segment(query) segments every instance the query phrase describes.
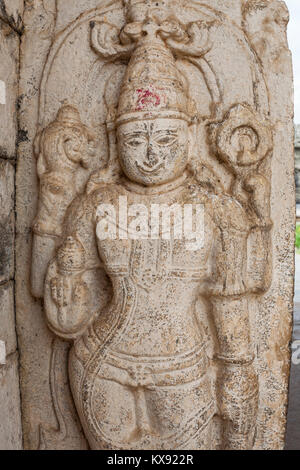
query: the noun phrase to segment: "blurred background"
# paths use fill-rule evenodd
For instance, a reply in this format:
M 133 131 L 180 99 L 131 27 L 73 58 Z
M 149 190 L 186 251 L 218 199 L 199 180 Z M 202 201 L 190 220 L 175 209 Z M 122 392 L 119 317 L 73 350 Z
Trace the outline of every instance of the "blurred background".
M 294 314 L 294 327 L 292 345 L 292 363 L 289 398 L 288 423 L 286 442 L 286 450 L 300 450 L 300 0 L 285 0 L 290 12 L 290 20 L 288 28 L 288 36 L 289 46 L 293 55 L 295 106 L 295 114 L 294 118 L 295 126 L 295 170 L 296 192 L 297 215 L 296 236 L 296 257 L 295 295 Z

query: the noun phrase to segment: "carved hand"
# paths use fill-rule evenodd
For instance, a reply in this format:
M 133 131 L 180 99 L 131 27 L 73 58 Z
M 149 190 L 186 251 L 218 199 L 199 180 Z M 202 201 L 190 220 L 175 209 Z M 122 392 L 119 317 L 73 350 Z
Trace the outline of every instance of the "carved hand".
M 60 309 L 67 306 L 71 303 L 71 300 L 73 288 L 70 276 L 67 277 L 59 275 L 50 281 L 51 293 L 53 299 L 58 308 Z
M 81 305 L 85 300 L 87 293 L 87 286 L 85 282 L 81 280 L 81 276 L 67 276 L 59 275 L 52 279 L 50 283 L 52 297 L 54 301 L 59 308 L 65 307 L 71 304 Z
M 71 328 L 80 326 L 84 317 L 85 311 L 85 306 L 88 295 L 88 289 L 86 283 L 82 280 L 80 275 L 67 275 L 65 276 L 60 274 L 50 280 L 51 295 L 53 300 L 57 307 L 58 312 L 57 315 L 57 320 L 61 328 Z
M 257 174 L 249 174 L 243 182 L 244 189 L 251 194 L 250 199 L 254 210 L 260 221 L 263 226 L 269 226 L 272 224 L 270 218 L 270 184 L 263 175 Z

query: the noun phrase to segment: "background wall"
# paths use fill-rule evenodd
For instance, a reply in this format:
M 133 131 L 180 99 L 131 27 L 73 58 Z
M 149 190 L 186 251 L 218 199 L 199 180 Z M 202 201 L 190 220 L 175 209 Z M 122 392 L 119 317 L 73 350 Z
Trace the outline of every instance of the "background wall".
M 15 173 L 18 139 L 17 110 L 18 92 L 20 36 L 22 27 L 21 18 L 23 7 L 23 1 L 10 0 L 6 1 L 0 0 L 0 7 L 0 212 L 1 216 L 0 221 L 0 449 L 22 449 L 22 441 L 19 381 L 19 374 L 18 370 L 19 358 L 15 322 L 15 265 L 14 261 L 15 253 L 14 247 L 15 239 Z

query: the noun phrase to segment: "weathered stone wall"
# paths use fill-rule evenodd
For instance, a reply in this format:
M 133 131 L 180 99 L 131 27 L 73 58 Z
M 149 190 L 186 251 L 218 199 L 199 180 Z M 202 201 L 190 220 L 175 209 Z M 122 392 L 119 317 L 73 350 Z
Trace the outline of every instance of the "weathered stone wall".
M 20 32 L 23 1 L 2 1 L 0 3 L 0 404 L 0 449 L 22 449 L 22 437 L 20 403 L 19 374 L 19 357 L 15 319 L 15 252 L 14 248 L 15 240 L 15 172 L 17 153 L 18 131 L 17 106 L 18 96 Z

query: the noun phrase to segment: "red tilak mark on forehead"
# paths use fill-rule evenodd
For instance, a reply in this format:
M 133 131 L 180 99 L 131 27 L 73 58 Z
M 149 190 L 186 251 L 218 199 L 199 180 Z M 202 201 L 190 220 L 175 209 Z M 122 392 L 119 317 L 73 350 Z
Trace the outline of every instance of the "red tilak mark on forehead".
M 150 90 L 151 89 L 137 89 L 138 96 L 138 100 L 136 109 L 137 111 L 141 111 L 148 107 L 150 105 L 154 107 L 156 107 L 160 105 L 161 101 L 160 96 L 156 93 L 155 92 Z

